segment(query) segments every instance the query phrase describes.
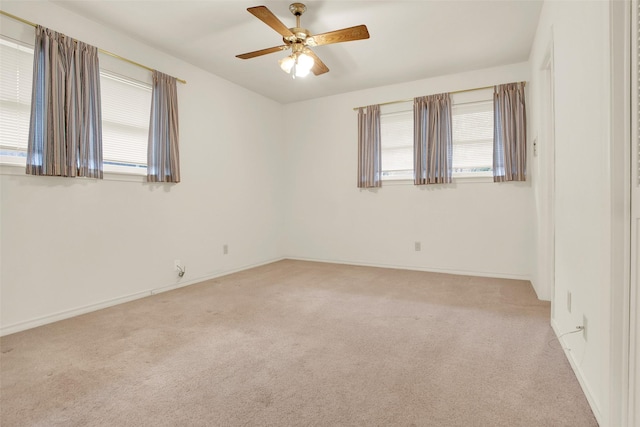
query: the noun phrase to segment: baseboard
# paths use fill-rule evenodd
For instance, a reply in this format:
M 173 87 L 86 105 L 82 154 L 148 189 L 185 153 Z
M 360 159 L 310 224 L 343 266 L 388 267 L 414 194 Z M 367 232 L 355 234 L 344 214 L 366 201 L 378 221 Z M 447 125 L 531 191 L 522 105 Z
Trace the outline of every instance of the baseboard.
M 132 294 L 115 298 L 97 303 L 84 306 L 68 310 L 61 311 L 53 314 L 40 317 L 16 323 L 6 326 L 0 327 L 0 336 L 4 336 L 62 320 L 88 313 L 131 301 L 151 295 L 150 291 L 143 291 Z
M 438 268 L 417 266 L 405 265 L 399 265 L 379 263 L 373 263 L 358 261 L 327 259 L 311 258 L 292 256 L 285 256 L 284 259 L 315 262 L 372 267 L 398 269 L 404 270 L 421 271 L 457 275 L 483 277 L 522 280 L 531 281 L 531 275 L 521 275 L 492 272 L 488 272 L 465 270 L 444 269 Z
M 578 363 L 574 358 L 573 353 L 566 347 L 568 347 L 565 342 L 566 338 L 558 338 L 564 351 L 566 357 L 585 395 L 595 417 L 600 426 L 605 426 L 602 419 L 602 413 L 586 380 L 583 375 Z M 561 335 L 556 322 L 552 318 L 551 322 L 551 326 L 557 338 Z
M 244 265 L 234 269 L 226 270 L 186 281 L 150 290 L 150 295 L 153 295 L 177 289 L 209 280 L 222 277 L 228 275 L 254 268 L 273 263 L 285 259 L 284 257 L 279 257 L 256 263 Z
M 0 327 L 0 336 L 8 335 L 59 321 L 106 308 L 138 299 L 184 287 L 205 281 L 279 261 L 284 259 L 280 257 L 246 265 L 233 269 L 218 272 L 208 275 L 175 284 L 147 290 L 120 297 L 115 298 L 92 304 L 24 321 L 5 326 Z

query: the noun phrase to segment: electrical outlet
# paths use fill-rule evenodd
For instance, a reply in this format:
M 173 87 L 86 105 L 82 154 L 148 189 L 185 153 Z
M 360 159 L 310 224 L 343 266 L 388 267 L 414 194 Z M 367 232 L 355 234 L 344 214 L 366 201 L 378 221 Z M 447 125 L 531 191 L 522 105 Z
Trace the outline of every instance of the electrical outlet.
M 174 265 L 176 272 L 177 270 L 178 277 L 182 278 L 185 274 L 186 270 L 186 267 L 183 265 L 182 264 L 180 260 L 174 260 Z
M 224 244 L 223 247 L 223 253 L 224 255 L 228 254 L 228 244 Z
M 414 243 L 414 247 L 415 251 L 421 251 L 421 242 L 417 241 Z
M 571 313 L 572 307 L 572 296 L 570 291 L 567 291 L 567 297 L 566 301 L 567 305 L 567 310 L 570 314 Z
M 583 325 L 582 334 L 584 340 L 587 341 L 587 332 L 588 334 L 587 327 L 588 323 L 587 319 L 585 315 L 583 315 L 583 320 L 582 327 Z

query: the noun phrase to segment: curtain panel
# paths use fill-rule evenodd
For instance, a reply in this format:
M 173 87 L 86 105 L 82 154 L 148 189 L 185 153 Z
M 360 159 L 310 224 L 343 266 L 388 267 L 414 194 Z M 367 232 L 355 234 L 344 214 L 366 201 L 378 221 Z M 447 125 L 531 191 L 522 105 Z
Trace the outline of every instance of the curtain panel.
M 525 94 L 525 82 L 520 82 L 495 86 L 494 93 L 494 161 L 493 168 L 494 182 L 517 181 L 526 181 L 526 117 Z
M 378 104 L 365 107 L 358 108 L 358 188 L 370 188 L 381 187 L 381 141 L 380 108 Z
M 414 98 L 414 185 L 452 183 L 452 109 L 450 95 L 446 93 Z
M 180 182 L 178 102 L 177 95 L 176 78 L 153 70 L 152 104 L 149 131 L 147 177 L 147 182 L 167 182 L 176 183 Z
M 33 175 L 102 178 L 102 130 L 98 49 L 41 26 L 37 26 L 34 53 L 34 66 L 30 124 L 27 151 L 26 173 Z

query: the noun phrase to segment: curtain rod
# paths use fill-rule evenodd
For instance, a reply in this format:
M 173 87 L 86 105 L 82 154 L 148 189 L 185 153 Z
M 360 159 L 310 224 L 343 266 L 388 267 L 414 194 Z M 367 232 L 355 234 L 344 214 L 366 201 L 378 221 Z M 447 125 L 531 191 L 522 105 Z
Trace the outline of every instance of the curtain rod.
M 142 64 L 136 62 L 106 50 L 98 48 L 98 52 L 108 55 L 144 69 L 151 71 L 155 71 L 155 70 Z M 29 21 L 9 13 L 4 11 L 0 10 L 0 14 L 21 22 L 25 24 L 29 25 L 36 28 L 38 24 Z M 181 83 L 186 84 L 186 80 L 180 79 L 181 78 L 176 78 L 177 81 Z
M 452 94 L 461 93 L 481 90 L 494 88 L 494 86 L 484 86 L 486 87 L 481 87 L 469 89 L 453 91 L 447 93 Z M 413 101 L 415 99 L 411 98 L 413 99 L 408 99 L 392 101 L 381 103 L 376 105 L 382 106 Z M 364 108 L 364 106 L 362 107 L 356 107 L 352 109 L 356 111 L 360 108 Z

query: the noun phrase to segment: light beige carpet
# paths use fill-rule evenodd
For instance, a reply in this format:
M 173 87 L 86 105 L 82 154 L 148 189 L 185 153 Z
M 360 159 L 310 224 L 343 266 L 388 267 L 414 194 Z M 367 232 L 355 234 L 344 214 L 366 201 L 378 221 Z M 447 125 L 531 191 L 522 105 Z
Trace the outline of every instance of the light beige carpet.
M 549 304 L 537 300 L 529 282 L 293 261 L 287 260 L 1 338 L 1 426 L 339 426 L 597 426 L 596 422 L 559 345 L 549 325 Z

